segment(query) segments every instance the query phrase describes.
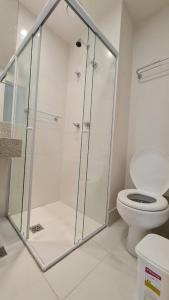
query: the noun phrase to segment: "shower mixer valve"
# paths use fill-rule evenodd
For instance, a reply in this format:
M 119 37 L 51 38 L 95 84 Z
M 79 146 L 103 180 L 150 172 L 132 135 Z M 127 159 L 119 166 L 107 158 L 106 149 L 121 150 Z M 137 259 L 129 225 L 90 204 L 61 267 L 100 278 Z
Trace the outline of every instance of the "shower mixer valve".
M 73 122 L 73 124 L 76 128 L 80 129 L 80 123 L 76 122 Z

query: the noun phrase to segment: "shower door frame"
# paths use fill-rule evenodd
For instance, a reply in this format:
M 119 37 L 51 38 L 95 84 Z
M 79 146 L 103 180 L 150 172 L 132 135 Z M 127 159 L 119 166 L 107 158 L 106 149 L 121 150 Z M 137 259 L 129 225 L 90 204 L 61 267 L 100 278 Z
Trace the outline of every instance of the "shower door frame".
M 73 10 L 95 35 L 95 36 L 99 38 L 108 50 L 111 52 L 115 59 L 115 79 L 112 83 L 112 102 L 113 100 L 112 117 L 111 132 L 110 149 L 113 149 L 115 115 L 116 99 L 117 75 L 118 56 L 118 52 L 100 30 L 91 18 L 77 0 L 64 0 Z M 79 247 L 92 237 L 105 228 L 108 224 L 108 206 L 110 199 L 110 182 L 112 170 L 112 156 L 110 150 L 110 154 L 109 161 L 110 161 L 109 168 L 108 192 L 107 203 L 106 216 L 106 220 L 105 224 L 95 231 L 90 234 L 78 243 L 74 245 L 71 249 L 67 251 L 53 262 L 47 265 L 43 265 L 43 264 L 39 257 L 35 252 L 26 238 L 22 234 L 12 220 L 9 217 L 9 220 L 13 226 L 35 260 L 43 272 L 47 270 L 61 260 L 66 256 Z M 0 82 L 4 79 L 8 71 L 11 66 L 17 59 L 19 55 L 28 43 L 34 36 L 39 29 L 41 31 L 42 26 L 58 5 L 62 0 L 49 0 L 43 8 L 41 12 L 35 21 L 33 26 L 17 50 L 15 54 L 10 60 L 3 71 L 0 76 Z M 29 187 L 28 204 L 29 210 L 28 209 L 27 235 L 29 230 L 30 220 L 31 196 L 32 175 L 32 171 L 29 180 Z M 31 170 L 34 157 L 34 153 L 35 129 L 35 125 L 32 136 L 32 140 L 33 146 L 31 152 Z M 35 106 L 35 110 L 37 106 L 37 95 L 36 93 Z M 36 123 L 36 117 L 35 120 Z

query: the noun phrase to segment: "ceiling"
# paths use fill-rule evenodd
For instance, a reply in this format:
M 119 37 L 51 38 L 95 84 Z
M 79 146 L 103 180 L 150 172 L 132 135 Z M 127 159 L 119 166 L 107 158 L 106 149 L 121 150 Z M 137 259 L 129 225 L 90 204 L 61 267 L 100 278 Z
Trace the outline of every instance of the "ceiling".
M 156 13 L 165 6 L 169 4 L 169 0 L 124 0 L 132 17 L 136 23 L 138 23 L 147 18 L 155 14 Z M 84 7 L 92 17 L 94 19 L 98 18 L 99 17 L 103 14 L 110 10 L 110 8 L 113 8 L 114 3 L 120 1 L 118 0 L 106 0 L 102 1 L 96 0 L 79 0 L 79 1 Z M 38 14 L 47 1 L 48 0 L 18 0 L 32 12 L 36 14 Z
M 145 19 L 155 14 L 161 9 L 167 5 L 169 5 L 169 0 L 125 0 L 126 3 L 129 11 L 133 19 L 136 23 L 139 23 Z
M 0 68 L 4 67 L 11 56 L 15 52 L 16 34 L 17 21 L 18 7 L 18 1 L 24 5 L 27 9 L 35 15 L 38 15 L 43 6 L 47 3 L 47 0 L 0 0 L 0 31 L 1 43 Z M 66 12 L 66 5 L 62 0 L 58 7 L 48 20 L 47 23 L 49 27 L 68 42 L 72 41 L 83 29 L 84 25 L 80 22 L 78 17 L 68 8 L 69 22 L 65 22 L 68 20 L 68 16 Z M 167 5 L 169 5 L 169 0 L 123 0 L 125 1 L 131 16 L 137 24 L 141 22 L 145 19 L 155 14 L 161 9 Z M 121 0 L 106 0 L 102 1 L 96 0 L 79 0 L 80 2 L 95 21 L 107 12 L 113 9 L 114 5 Z
M 77 16 L 73 12 L 69 7 L 67 14 L 66 12 L 66 3 L 63 1 L 61 1 L 57 8 L 47 21 L 47 25 L 58 35 L 64 39 L 68 43 L 72 41 L 84 28 L 84 26 Z M 123 0 L 125 1 L 131 16 L 137 24 L 156 13 L 161 9 L 167 5 L 169 5 L 169 0 Z M 82 5 L 91 16 L 94 21 L 98 20 L 99 18 L 107 12 L 113 9 L 114 5 L 120 0 L 106 0 L 102 1 L 96 0 L 78 0 Z M 46 4 L 47 0 L 19 0 L 29 11 L 35 15 L 38 15 L 43 6 Z
M 71 8 L 66 9 L 67 6 L 65 1 L 61 1 L 58 6 L 57 8 L 52 14 L 47 21 L 47 25 L 59 36 L 63 38 L 67 43 L 71 42 L 74 38 L 78 36 L 79 32 L 83 31 L 85 27 L 84 25 L 77 16 L 72 10 Z M 88 12 L 94 20 L 98 19 L 101 15 L 106 13 L 110 8 L 110 6 L 111 6 L 113 10 L 113 2 L 119 1 L 117 0 L 106 0 L 102 1 L 94 0 L 79 0 L 79 1 L 84 7 Z M 20 0 L 20 3 L 24 5 L 29 11 L 35 15 L 38 15 L 40 11 L 47 1 L 48 0 Z

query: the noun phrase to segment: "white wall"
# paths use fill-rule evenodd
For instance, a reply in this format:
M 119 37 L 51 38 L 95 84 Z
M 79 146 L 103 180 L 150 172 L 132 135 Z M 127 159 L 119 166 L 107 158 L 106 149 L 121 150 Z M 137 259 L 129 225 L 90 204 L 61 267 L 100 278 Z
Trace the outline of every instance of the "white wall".
M 31 13 L 20 3 L 19 6 L 18 22 L 17 33 L 16 50 L 22 42 L 24 38 L 24 37 L 21 32 L 22 30 L 26 30 L 28 32 L 32 27 L 35 21 L 36 17 Z
M 124 4 L 123 6 L 120 37 L 119 56 L 117 80 L 116 103 L 115 115 L 114 132 L 113 146 L 112 157 L 112 171 L 110 191 L 111 197 L 109 205 L 110 224 L 116 215 L 116 203 L 117 195 L 120 190 L 124 189 L 125 185 L 125 168 L 126 164 L 127 142 L 128 134 L 129 112 L 130 98 L 130 94 L 132 63 L 133 36 L 133 26 L 132 21 L 127 9 Z
M 42 36 L 40 62 L 39 82 L 38 89 L 38 96 L 37 100 L 38 106 L 36 134 L 35 139 L 35 150 L 34 161 L 33 176 L 32 199 L 33 208 L 35 207 L 57 201 L 60 197 L 60 179 L 62 155 L 64 120 L 64 115 L 66 96 L 67 78 L 68 48 L 65 42 L 50 31 L 45 27 L 43 27 Z M 58 116 L 62 117 L 58 121 L 54 121 L 54 116 Z
M 60 172 L 62 157 L 63 129 L 64 127 L 64 114 L 66 95 L 68 47 L 66 43 L 49 29 L 45 24 L 42 31 L 41 45 L 39 78 L 38 87 L 37 107 L 38 111 L 37 116 L 37 121 L 35 141 L 35 151 L 33 167 L 32 198 L 32 207 L 38 207 L 59 200 L 60 186 Z M 36 17 L 25 8 L 24 6 L 20 5 L 18 24 L 17 47 L 19 46 L 23 39 L 23 37 L 21 33 L 23 29 L 29 31 L 33 25 Z M 63 117 L 57 121 L 54 121 L 54 116 L 59 116 Z
M 129 174 L 129 162 L 133 154 L 144 149 L 154 148 L 155 149 L 160 150 L 169 154 L 169 120 L 168 116 L 169 112 L 169 76 L 163 77 L 143 83 L 138 82 L 136 74 L 136 69 L 159 59 L 162 59 L 169 56 L 169 40 L 168 36 L 169 20 L 169 6 L 154 16 L 150 19 L 141 24 L 135 32 L 134 39 L 133 68 L 132 75 L 132 87 L 130 103 L 130 122 L 128 140 L 127 170 L 126 175 L 126 187 L 131 187 L 132 185 Z
M 77 200 L 78 179 L 79 171 L 80 154 L 81 132 L 81 128 L 77 129 L 72 123 L 80 123 L 81 127 L 82 123 L 83 103 L 84 99 L 85 75 L 86 61 L 86 48 L 82 46 L 80 49 L 75 46 L 76 41 L 73 41 L 69 46 L 68 71 L 68 75 L 66 85 L 66 103 L 64 119 L 65 119 L 65 125 L 63 135 L 64 139 L 63 150 L 62 162 L 61 183 L 61 192 L 60 199 L 69 205 L 75 208 Z M 81 74 L 80 78 L 77 78 L 76 72 L 80 72 Z M 86 42 L 87 29 L 83 38 Z
M 123 1 L 121 0 L 114 0 L 116 1 L 112 1 L 112 6 L 109 12 L 105 14 L 100 18 L 97 20 L 95 20 L 97 24 L 97 25 L 101 31 L 107 38 L 112 44 L 115 48 L 117 50 L 119 50 L 120 42 L 120 38 L 121 24 Z
M 0 21 L 0 41 L 1 45 L 0 58 L 0 68 L 3 69 L 14 54 L 16 46 L 17 25 L 18 17 L 18 7 L 19 1 L 17 0 L 1 0 L 0 3 L 0 10 L 1 14 Z
M 94 21 L 99 28 L 100 30 L 107 38 L 117 50 L 119 49 L 120 37 L 121 20 L 122 12 L 122 8 L 123 0 L 111 0 L 111 5 L 109 0 L 109 10 L 107 10 L 107 5 L 105 1 L 105 6 L 103 9 L 101 16 L 99 16 L 96 12 L 95 5 L 95 1 L 89 4 L 88 5 L 89 1 L 82 0 L 78 1 L 81 2 L 84 8 Z

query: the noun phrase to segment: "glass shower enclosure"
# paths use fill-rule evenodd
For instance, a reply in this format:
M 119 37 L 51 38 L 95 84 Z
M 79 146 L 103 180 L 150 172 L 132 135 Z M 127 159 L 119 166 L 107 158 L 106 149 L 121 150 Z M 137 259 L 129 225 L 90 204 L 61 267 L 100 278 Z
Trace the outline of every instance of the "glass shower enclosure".
M 32 29 L 1 76 L 4 83 L 8 81 L 8 75 L 13 69 L 13 88 L 9 95 L 4 96 L 4 114 L 9 117 L 11 124 L 11 137 L 22 140 L 22 155 L 18 158 L 12 158 L 11 165 L 8 217 L 14 227 L 43 271 L 49 268 L 102 229 L 107 225 L 107 215 L 109 196 L 111 153 L 113 130 L 114 101 L 116 64 L 117 54 L 114 48 L 99 30 L 76 0 L 56 1 L 51 0 L 36 21 Z M 54 22 L 61 13 L 69 33 L 58 30 Z M 79 28 L 79 32 L 74 32 L 74 27 Z

